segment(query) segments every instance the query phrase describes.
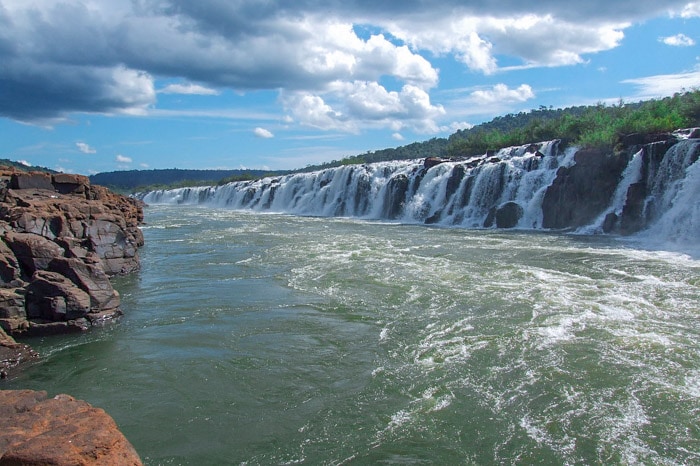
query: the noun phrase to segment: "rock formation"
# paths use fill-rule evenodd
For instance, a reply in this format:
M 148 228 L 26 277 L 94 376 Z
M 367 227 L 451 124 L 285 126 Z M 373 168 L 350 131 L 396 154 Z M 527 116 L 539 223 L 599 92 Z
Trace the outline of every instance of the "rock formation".
M 0 378 L 6 378 L 9 371 L 23 363 L 36 359 L 38 355 L 29 345 L 18 343 L 11 337 L 6 334 L 2 328 L 0 328 Z
M 11 335 L 32 335 L 84 330 L 90 325 L 121 315 L 119 294 L 111 285 L 110 276 L 132 272 L 139 268 L 138 248 L 143 245 L 143 236 L 138 226 L 143 222 L 143 211 L 139 202 L 111 192 L 105 188 L 91 185 L 87 176 L 33 172 L 28 173 L 0 167 L 0 327 Z
M 18 465 L 33 466 L 46 465 L 67 466 L 90 465 L 121 466 L 142 465 L 141 460 L 131 444 L 118 429 L 113 419 L 104 411 L 67 395 L 59 395 L 49 399 L 45 391 L 17 390 L 1 390 L 0 395 L 0 465 Z

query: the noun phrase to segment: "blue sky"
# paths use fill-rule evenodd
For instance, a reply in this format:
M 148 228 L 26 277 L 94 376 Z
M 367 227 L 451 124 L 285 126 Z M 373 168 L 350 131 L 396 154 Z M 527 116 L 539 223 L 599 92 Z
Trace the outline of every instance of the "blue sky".
M 567 2 L 544 0 L 538 2 L 466 0 L 421 1 L 313 0 L 225 1 L 213 0 L 0 0 L 0 157 L 69 172 L 86 174 L 125 169 L 189 168 L 246 168 L 291 169 L 449 134 L 500 115 L 547 106 L 557 107 L 657 98 L 700 86 L 700 2 L 643 0 Z

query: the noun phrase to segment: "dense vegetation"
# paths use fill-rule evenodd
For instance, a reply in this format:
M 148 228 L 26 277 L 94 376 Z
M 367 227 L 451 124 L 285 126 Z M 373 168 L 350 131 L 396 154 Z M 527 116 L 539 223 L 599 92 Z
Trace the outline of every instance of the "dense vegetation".
M 616 105 L 608 106 L 601 104 L 595 106 L 577 107 L 554 110 L 542 109 L 524 114 L 512 115 L 497 118 L 487 124 L 453 134 L 449 140 L 447 155 L 451 157 L 467 156 L 485 153 L 487 150 L 558 138 L 583 147 L 594 147 L 615 149 L 625 135 L 636 133 L 652 133 L 672 131 L 681 128 L 700 125 L 700 89 L 689 92 L 679 93 L 663 99 L 627 104 L 621 101 Z

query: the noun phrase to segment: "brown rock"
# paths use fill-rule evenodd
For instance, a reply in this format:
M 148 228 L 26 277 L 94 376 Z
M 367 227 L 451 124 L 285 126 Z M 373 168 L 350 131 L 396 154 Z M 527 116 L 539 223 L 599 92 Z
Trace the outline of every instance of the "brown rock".
M 111 465 L 142 465 L 141 460 L 131 444 L 118 429 L 113 419 L 103 410 L 67 395 L 61 395 L 48 399 L 46 393 L 27 390 L 0 391 L 0 465 L 54 465 L 58 466 Z
M 144 242 L 139 226 L 143 221 L 143 204 L 112 192 L 100 186 L 91 186 L 88 178 L 80 175 L 65 174 L 27 173 L 0 167 L 0 291 L 0 326 L 13 334 L 25 331 L 31 334 L 68 332 L 87 328 L 92 323 L 100 322 L 121 315 L 119 294 L 114 290 L 108 278 L 113 275 L 128 273 L 139 269 L 138 249 Z
M 20 278 L 20 265 L 14 253 L 0 237 L 0 284 L 8 284 Z
M 29 173 L 20 172 L 12 174 L 10 185 L 11 189 L 40 189 L 54 191 L 51 175 L 47 173 L 41 173 L 37 172 Z
M 32 276 L 38 270 L 44 270 L 54 258 L 63 256 L 64 250 L 57 244 L 49 239 L 34 233 L 24 233 L 8 232 L 5 236 L 5 241 L 12 251 L 18 260 L 24 273 L 28 276 Z
M 90 300 L 90 308 L 98 310 L 105 310 L 119 307 L 120 301 L 119 294 L 114 289 L 107 275 L 102 268 L 95 264 L 86 263 L 80 259 L 70 258 L 55 258 L 49 265 L 48 270 L 56 272 L 69 279 L 81 289 L 89 294 Z
M 70 279 L 58 273 L 41 270 L 35 273 L 31 282 L 27 288 L 26 302 L 27 318 L 45 319 L 51 321 L 67 321 L 82 318 L 90 311 L 91 305 L 90 294 L 76 286 Z

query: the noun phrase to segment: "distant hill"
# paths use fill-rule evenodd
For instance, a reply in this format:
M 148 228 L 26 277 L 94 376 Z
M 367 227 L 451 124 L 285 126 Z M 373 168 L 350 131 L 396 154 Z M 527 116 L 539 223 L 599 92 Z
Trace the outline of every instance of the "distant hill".
M 18 170 L 25 171 L 41 171 L 49 173 L 59 173 L 55 171 L 44 167 L 28 165 L 20 162 L 12 161 L 8 159 L 0 159 L 0 166 L 5 166 L 14 168 Z
M 242 169 L 228 170 L 201 170 L 179 169 L 154 169 L 152 170 L 128 170 L 98 173 L 89 177 L 91 183 L 101 185 L 119 191 L 133 191 L 142 188 L 155 189 L 159 187 L 166 187 L 189 186 L 205 184 L 216 184 L 224 180 L 241 180 L 258 178 L 279 173 L 265 170 L 246 170 Z

